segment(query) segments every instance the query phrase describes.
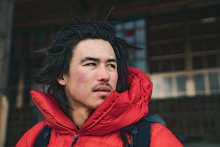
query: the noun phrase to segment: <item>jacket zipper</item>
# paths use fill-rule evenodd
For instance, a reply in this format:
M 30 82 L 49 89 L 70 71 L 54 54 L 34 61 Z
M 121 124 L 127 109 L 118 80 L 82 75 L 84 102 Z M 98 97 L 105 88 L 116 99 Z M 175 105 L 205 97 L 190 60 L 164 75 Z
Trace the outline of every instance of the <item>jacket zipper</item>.
M 80 136 L 76 134 L 74 139 L 71 145 L 71 147 L 75 147 L 74 146 L 76 143 L 79 137 Z

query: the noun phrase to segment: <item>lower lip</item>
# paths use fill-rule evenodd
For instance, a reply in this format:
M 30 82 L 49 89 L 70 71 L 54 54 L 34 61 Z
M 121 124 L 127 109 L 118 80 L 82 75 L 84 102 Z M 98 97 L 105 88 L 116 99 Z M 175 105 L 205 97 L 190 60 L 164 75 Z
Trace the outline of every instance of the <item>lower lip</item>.
M 102 96 L 106 96 L 110 94 L 110 92 L 104 91 L 97 91 L 95 92 Z

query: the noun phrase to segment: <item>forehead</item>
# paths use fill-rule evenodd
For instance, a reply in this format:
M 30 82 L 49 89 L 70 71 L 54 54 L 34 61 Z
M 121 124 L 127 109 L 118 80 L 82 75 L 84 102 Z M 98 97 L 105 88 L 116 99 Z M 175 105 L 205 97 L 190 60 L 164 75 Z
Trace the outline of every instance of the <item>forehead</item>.
M 73 52 L 73 56 L 74 58 L 78 58 L 86 56 L 90 56 L 98 58 L 115 58 L 115 54 L 113 49 L 110 43 L 107 41 L 100 39 L 86 39 L 88 40 L 83 40 L 81 41 L 74 47 Z

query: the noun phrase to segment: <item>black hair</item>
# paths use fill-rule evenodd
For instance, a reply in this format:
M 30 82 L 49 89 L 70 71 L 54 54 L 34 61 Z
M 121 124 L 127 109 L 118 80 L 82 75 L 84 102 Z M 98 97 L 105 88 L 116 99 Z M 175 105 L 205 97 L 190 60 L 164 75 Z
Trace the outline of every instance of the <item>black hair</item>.
M 45 92 L 54 94 L 56 100 L 65 113 L 69 106 L 66 99 L 63 86 L 60 85 L 57 80 L 64 74 L 68 73 L 70 61 L 72 57 L 72 52 L 74 48 L 80 41 L 88 39 L 102 39 L 109 42 L 113 48 L 115 53 L 117 62 L 118 80 L 116 88 L 116 92 L 122 92 L 128 88 L 127 80 L 128 60 L 128 50 L 135 47 L 127 43 L 122 39 L 115 36 L 115 31 L 113 25 L 105 21 L 106 22 L 79 22 L 75 24 L 68 25 L 60 29 L 57 33 L 51 46 L 41 51 L 43 53 L 46 55 L 45 57 L 44 63 L 41 69 L 39 69 L 35 76 L 35 81 L 39 84 L 43 84 L 43 87 L 47 86 L 47 90 L 44 89 Z

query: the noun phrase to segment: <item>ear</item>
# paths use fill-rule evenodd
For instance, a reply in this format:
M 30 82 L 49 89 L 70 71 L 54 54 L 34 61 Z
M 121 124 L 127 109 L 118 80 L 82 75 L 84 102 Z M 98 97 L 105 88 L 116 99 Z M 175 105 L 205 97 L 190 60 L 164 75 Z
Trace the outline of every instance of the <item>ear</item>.
M 64 86 L 66 84 L 64 75 L 63 75 L 59 76 L 59 78 L 57 80 L 60 85 Z

